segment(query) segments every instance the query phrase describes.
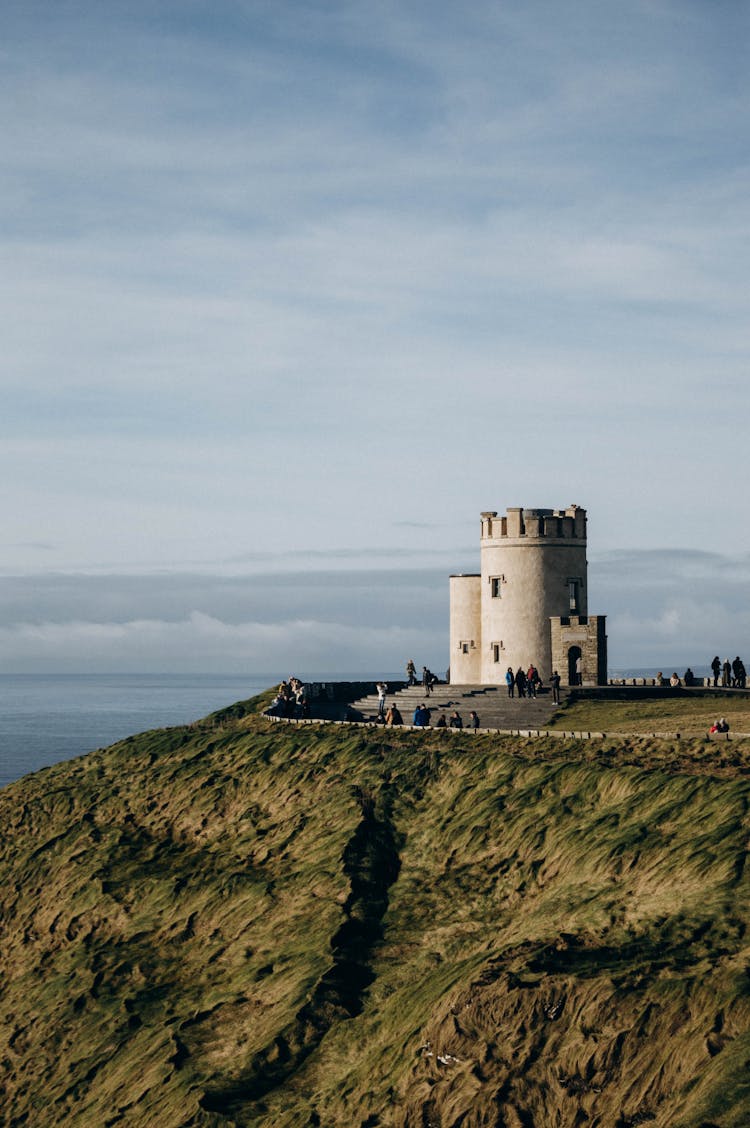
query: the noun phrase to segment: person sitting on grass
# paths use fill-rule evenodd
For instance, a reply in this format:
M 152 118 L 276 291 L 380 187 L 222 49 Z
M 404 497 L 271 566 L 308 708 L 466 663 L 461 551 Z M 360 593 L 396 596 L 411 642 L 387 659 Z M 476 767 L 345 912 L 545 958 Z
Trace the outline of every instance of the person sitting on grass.
M 722 717 L 713 724 L 709 731 L 709 735 L 716 734 L 726 734 L 726 739 L 729 739 L 729 725 L 725 718 Z

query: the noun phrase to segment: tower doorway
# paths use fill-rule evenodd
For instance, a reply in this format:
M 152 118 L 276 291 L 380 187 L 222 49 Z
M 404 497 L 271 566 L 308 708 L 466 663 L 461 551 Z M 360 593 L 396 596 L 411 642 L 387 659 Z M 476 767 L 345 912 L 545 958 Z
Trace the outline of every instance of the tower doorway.
M 582 679 L 579 673 L 579 663 L 582 656 L 582 652 L 580 646 L 571 646 L 568 651 L 568 685 L 573 686 L 582 684 Z

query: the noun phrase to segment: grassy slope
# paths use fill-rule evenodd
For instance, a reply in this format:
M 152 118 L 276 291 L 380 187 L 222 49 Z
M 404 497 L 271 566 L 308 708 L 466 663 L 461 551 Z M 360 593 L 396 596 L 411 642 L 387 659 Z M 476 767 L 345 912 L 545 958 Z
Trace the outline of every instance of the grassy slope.
M 274 1126 L 519 1126 L 628 1125 L 738 1128 L 750 1119 L 745 1063 L 750 1056 L 746 859 L 750 754 L 739 744 L 523 741 L 486 736 L 373 732 L 349 727 L 286 727 L 231 709 L 199 725 L 147 734 L 18 782 L 0 793 L 3 987 L 0 997 L 0 1082 L 5 1092 L 2 1124 Z

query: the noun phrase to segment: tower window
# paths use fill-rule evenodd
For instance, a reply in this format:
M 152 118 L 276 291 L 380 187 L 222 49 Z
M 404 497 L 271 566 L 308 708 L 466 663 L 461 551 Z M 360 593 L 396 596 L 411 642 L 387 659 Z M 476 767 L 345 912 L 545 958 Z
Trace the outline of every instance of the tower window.
M 502 575 L 490 577 L 491 598 L 501 598 L 502 594 L 501 586 L 505 581 L 505 577 Z
M 493 661 L 496 663 L 500 662 L 501 658 L 501 653 L 504 648 L 503 642 L 501 640 L 498 644 L 497 642 L 491 644 L 492 648 L 493 656 Z
M 579 600 L 580 580 L 573 578 L 568 579 L 569 597 L 569 608 L 571 612 L 576 613 L 579 608 Z

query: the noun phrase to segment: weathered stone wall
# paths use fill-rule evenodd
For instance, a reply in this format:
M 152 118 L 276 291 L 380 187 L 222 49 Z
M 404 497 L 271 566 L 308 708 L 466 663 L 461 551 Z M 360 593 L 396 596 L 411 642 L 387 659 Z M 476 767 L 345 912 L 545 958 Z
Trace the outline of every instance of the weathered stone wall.
M 575 658 L 580 651 L 582 685 L 587 686 L 607 685 L 607 655 L 606 616 L 569 615 L 550 618 L 552 667 L 558 671 L 564 684 L 575 685 Z

